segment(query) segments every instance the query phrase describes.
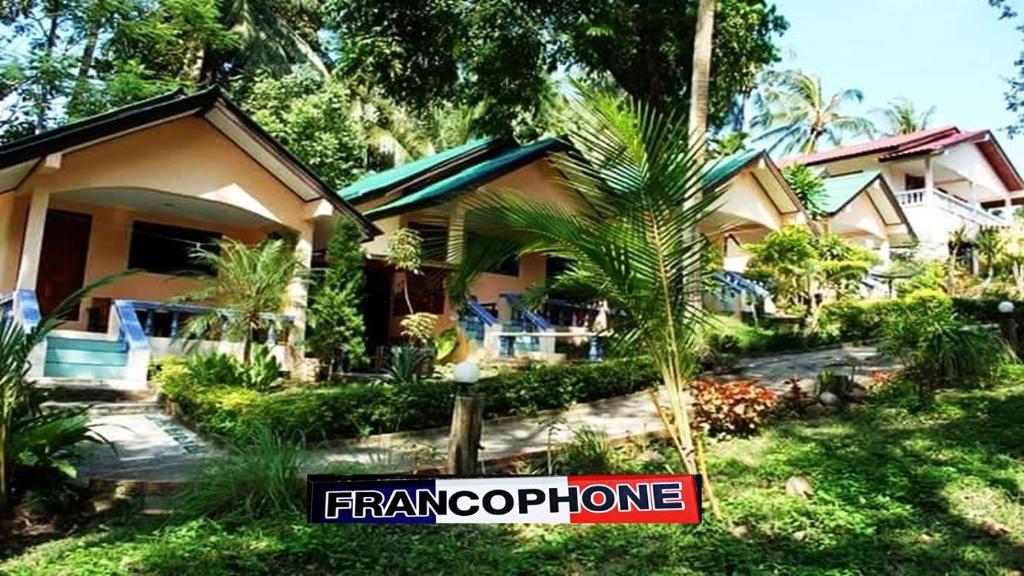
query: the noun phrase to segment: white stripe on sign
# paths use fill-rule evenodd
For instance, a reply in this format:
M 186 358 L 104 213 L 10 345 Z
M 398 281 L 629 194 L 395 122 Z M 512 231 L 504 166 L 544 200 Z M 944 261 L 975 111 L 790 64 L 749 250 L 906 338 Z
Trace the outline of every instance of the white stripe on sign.
M 509 478 L 437 479 L 435 486 L 438 491 L 444 490 L 448 493 L 450 506 L 446 514 L 437 516 L 437 524 L 468 523 L 542 523 L 553 524 L 570 523 L 569 507 L 564 503 L 556 507 L 559 511 L 552 512 L 552 496 L 568 496 L 568 481 L 566 477 L 522 477 Z

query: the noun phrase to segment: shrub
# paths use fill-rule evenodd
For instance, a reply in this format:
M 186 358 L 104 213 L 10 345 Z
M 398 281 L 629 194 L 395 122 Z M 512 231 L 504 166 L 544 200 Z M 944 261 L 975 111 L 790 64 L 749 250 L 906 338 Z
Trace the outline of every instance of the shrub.
M 456 384 L 447 380 L 425 380 L 403 383 L 378 382 L 344 382 L 328 385 L 264 393 L 236 386 L 207 386 L 197 383 L 184 364 L 165 362 L 155 377 L 165 395 L 174 400 L 202 431 L 236 442 L 244 442 L 257 429 L 266 425 L 284 438 L 316 440 L 352 437 L 376 433 L 446 426 L 450 421 Z M 589 364 L 554 366 L 536 366 L 483 379 L 476 383 L 475 390 L 484 397 L 486 417 L 533 414 L 540 410 L 566 407 L 576 402 L 583 402 L 630 393 L 652 387 L 659 383 L 659 377 L 649 361 L 632 359 Z
M 302 446 L 277 436 L 267 427 L 262 427 L 251 432 L 244 442 L 230 446 L 227 455 L 205 466 L 179 497 L 179 512 L 187 517 L 209 517 L 238 522 L 249 521 L 281 512 L 298 513 L 302 508 L 304 487 L 300 478 L 307 455 Z
M 280 364 L 267 347 L 256 344 L 252 350 L 252 356 L 248 366 L 232 355 L 217 352 L 195 353 L 185 356 L 185 366 L 190 377 L 196 384 L 204 386 L 235 386 L 258 390 L 268 390 L 281 379 L 282 369 Z M 166 361 L 161 369 L 176 365 Z
M 900 359 L 907 376 L 917 387 L 919 398 L 929 400 L 931 395 L 937 388 L 955 386 L 974 386 L 994 381 L 999 367 L 1013 356 L 1003 340 L 991 331 L 967 324 L 953 309 L 952 302 L 943 294 L 932 291 L 917 291 L 907 297 L 902 304 L 894 309 L 885 325 L 881 350 Z
M 775 394 L 751 380 L 741 380 L 721 383 L 706 381 L 698 381 L 694 389 L 695 395 L 695 423 L 711 435 L 743 435 L 753 433 L 764 423 L 765 419 L 776 403 Z
M 900 304 L 895 300 L 855 300 L 845 299 L 828 303 L 823 306 L 818 328 L 823 336 L 841 341 L 861 341 L 877 339 L 881 337 L 885 320 L 895 306 Z

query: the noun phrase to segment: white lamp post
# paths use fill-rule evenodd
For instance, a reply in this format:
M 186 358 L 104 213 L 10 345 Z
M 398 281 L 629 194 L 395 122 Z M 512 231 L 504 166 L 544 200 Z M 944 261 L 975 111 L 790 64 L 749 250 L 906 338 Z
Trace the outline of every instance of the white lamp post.
M 479 366 L 475 362 L 463 361 L 454 366 L 453 377 L 459 386 L 455 397 L 448 455 L 448 472 L 457 475 L 472 475 L 478 471 L 478 453 L 482 431 L 483 400 L 470 392 L 470 386 L 479 380 L 480 376 Z
M 997 307 L 1000 314 L 999 324 L 1002 337 L 1010 346 L 1015 353 L 1018 351 L 1018 344 L 1017 325 L 1016 320 L 1013 314 L 1015 307 L 1011 301 L 1005 300 L 999 303 Z

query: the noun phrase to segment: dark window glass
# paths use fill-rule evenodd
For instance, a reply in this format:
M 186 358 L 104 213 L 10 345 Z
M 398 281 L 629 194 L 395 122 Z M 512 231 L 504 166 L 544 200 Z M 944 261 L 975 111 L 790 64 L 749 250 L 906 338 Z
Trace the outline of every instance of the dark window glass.
M 905 175 L 905 190 L 917 190 L 925 188 L 925 178 L 923 177 L 911 175 Z
M 134 221 L 132 227 L 132 231 L 128 267 L 134 269 L 140 269 L 153 273 L 173 275 L 184 275 L 198 273 L 211 274 L 215 272 L 209 267 L 194 261 L 193 256 L 194 250 L 200 247 L 215 251 L 222 235 L 216 232 L 158 224 L 140 221 Z

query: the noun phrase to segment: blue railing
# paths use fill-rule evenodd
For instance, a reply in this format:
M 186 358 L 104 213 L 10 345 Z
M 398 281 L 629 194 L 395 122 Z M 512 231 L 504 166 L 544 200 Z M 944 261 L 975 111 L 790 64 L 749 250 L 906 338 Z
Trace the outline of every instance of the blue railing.
M 537 331 L 546 331 L 552 328 L 551 323 L 546 319 L 532 310 L 524 304 L 520 295 L 511 293 L 502 293 L 501 297 L 505 299 L 510 305 L 512 309 L 512 314 L 513 322 L 520 319 Z
M 41 322 L 41 312 L 34 291 L 26 289 L 20 289 L 9 293 L 0 295 L 0 314 L 9 319 L 20 324 L 26 333 L 32 330 Z
M 223 317 L 228 317 L 237 313 L 236 311 L 195 305 L 136 300 L 123 300 L 122 303 L 133 311 L 144 337 L 157 336 L 164 336 L 177 339 L 184 324 L 190 316 L 204 315 L 213 313 Z M 294 319 L 290 316 L 265 313 L 259 316 L 265 320 L 269 320 L 265 341 L 265 345 L 272 346 L 278 343 L 277 326 L 290 324 Z M 158 316 L 163 316 L 169 318 L 169 327 L 158 329 L 157 322 Z M 138 320 L 140 314 L 142 318 L 141 324 Z
M 739 273 L 731 271 L 724 270 L 713 274 L 714 279 L 720 283 L 727 292 L 734 296 L 742 293 L 746 293 L 759 298 L 768 298 L 772 295 L 766 288 Z
M 485 306 L 473 299 L 469 299 L 465 304 L 463 309 L 460 313 L 459 319 L 460 325 L 468 339 L 475 341 L 479 344 L 484 343 L 486 327 L 498 325 L 498 321 L 494 314 Z
M 147 336 L 139 320 L 132 301 L 128 300 L 115 299 L 112 303 L 112 306 L 118 319 L 119 328 L 118 339 L 127 344 L 129 351 L 143 352 L 149 350 L 149 345 Z

